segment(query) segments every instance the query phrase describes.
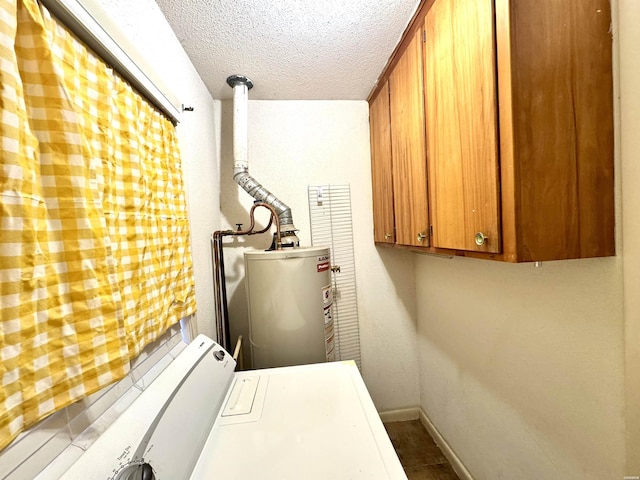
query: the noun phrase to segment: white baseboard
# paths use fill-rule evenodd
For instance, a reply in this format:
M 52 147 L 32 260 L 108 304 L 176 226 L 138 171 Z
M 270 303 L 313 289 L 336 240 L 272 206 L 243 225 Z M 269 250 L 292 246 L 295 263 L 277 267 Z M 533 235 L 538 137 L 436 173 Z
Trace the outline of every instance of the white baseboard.
M 383 423 L 403 421 L 416 420 L 420 418 L 420 407 L 413 407 L 411 408 L 401 409 L 382 412 L 379 412 L 379 415 Z
M 461 460 L 442 436 L 435 426 L 430 420 L 422 409 L 419 409 L 419 419 L 441 450 L 461 480 L 474 480 L 468 469 L 466 468 Z

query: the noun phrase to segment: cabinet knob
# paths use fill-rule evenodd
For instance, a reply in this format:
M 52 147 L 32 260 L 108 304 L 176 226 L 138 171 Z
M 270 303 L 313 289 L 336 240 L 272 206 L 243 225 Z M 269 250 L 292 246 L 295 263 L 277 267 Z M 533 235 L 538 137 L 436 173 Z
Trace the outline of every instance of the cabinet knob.
M 426 235 L 422 233 L 418 233 L 417 236 L 417 240 L 418 242 L 422 242 L 426 237 Z
M 485 234 L 481 232 L 477 232 L 474 237 L 476 245 L 481 246 L 485 244 L 487 242 L 488 238 Z
M 392 238 L 392 234 L 388 233 L 385 233 L 384 236 L 385 240 L 388 240 Z

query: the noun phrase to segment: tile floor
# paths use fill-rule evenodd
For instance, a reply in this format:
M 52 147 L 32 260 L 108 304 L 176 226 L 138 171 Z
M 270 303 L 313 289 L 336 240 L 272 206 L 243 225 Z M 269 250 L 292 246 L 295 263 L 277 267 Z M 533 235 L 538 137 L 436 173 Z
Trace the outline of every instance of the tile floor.
M 385 427 L 408 477 L 409 480 L 458 480 L 458 477 L 441 451 L 419 420 L 406 421 L 385 423 Z

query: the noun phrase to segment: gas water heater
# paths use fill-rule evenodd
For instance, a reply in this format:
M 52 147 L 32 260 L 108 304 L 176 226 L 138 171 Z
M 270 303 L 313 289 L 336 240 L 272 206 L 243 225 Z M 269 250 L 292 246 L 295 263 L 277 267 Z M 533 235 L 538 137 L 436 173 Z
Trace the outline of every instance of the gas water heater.
M 250 350 L 253 368 L 265 368 L 323 362 L 334 360 L 334 328 L 332 316 L 333 295 L 331 281 L 329 248 L 303 247 L 292 249 L 245 252 L 245 279 L 248 307 Z

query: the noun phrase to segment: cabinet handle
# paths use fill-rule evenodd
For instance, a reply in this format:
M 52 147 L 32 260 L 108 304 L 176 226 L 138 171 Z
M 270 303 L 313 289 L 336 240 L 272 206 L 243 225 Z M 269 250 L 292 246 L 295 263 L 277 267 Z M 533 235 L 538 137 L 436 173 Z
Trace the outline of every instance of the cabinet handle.
M 417 236 L 417 240 L 418 242 L 422 242 L 426 237 L 426 235 L 422 233 L 418 233 Z
M 392 238 L 392 234 L 388 233 L 385 233 L 384 236 L 385 240 L 388 240 Z
M 477 232 L 474 238 L 476 245 L 481 246 L 485 244 L 487 242 L 488 238 L 486 235 L 481 232 Z

